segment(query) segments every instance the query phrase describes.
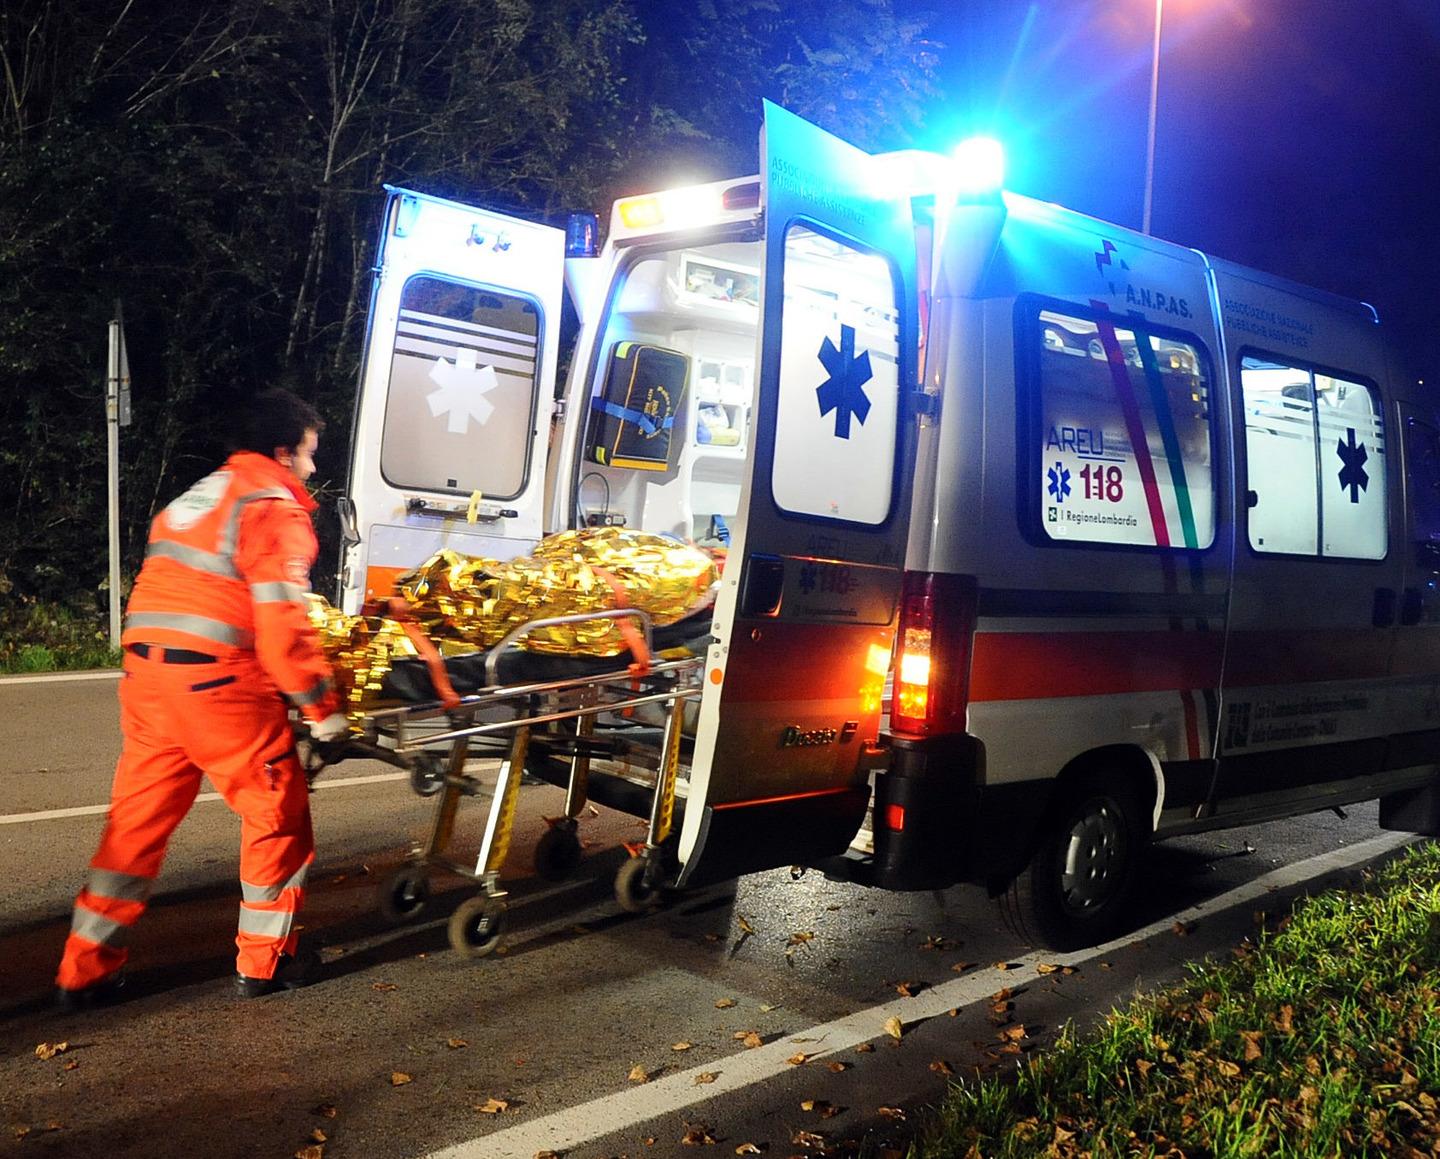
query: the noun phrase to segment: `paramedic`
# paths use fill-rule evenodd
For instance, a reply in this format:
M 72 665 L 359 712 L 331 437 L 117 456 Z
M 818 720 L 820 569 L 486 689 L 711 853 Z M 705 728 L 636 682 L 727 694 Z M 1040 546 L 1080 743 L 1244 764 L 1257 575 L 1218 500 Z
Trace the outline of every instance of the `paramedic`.
M 346 731 L 327 660 L 305 612 L 309 572 L 319 550 L 309 516 L 316 506 L 305 489 L 323 422 L 312 408 L 289 391 L 271 390 L 254 398 L 241 448 L 162 511 L 152 523 L 145 561 L 128 603 L 122 638 L 124 671 L 119 690 L 123 743 L 105 827 L 84 888 L 79 893 L 57 978 L 57 1003 L 65 1010 L 87 1008 L 119 997 L 127 934 L 144 909 L 171 835 L 197 797 L 203 772 L 241 820 L 237 990 L 247 998 L 306 984 L 316 975 L 316 957 L 298 953 L 294 924 L 314 850 L 306 780 L 296 754 L 286 703 L 298 707 L 317 740 L 333 740 Z

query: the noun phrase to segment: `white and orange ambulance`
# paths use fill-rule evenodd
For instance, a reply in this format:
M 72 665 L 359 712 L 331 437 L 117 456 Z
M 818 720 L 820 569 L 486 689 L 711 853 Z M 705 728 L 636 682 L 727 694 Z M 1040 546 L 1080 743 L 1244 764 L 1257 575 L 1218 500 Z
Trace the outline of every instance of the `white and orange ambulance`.
M 441 545 L 474 554 L 518 554 L 549 529 L 612 523 L 729 549 L 713 620 L 680 834 L 663 885 L 686 886 L 785 864 L 823 865 L 886 888 L 1020 884 L 1039 934 L 1057 948 L 1095 942 L 1119 929 L 1147 840 L 1380 798 L 1384 827 L 1440 833 L 1440 440 L 1435 413 L 1396 372 L 1372 309 L 999 189 L 979 161 L 914 154 L 871 156 L 767 103 L 761 175 L 619 201 L 602 251 L 565 263 L 581 324 L 562 400 L 554 398 L 563 232 L 392 189 L 389 194 L 350 478 L 362 542 L 346 549 L 342 597 L 349 610 Z M 871 810 L 874 849 L 850 848 Z

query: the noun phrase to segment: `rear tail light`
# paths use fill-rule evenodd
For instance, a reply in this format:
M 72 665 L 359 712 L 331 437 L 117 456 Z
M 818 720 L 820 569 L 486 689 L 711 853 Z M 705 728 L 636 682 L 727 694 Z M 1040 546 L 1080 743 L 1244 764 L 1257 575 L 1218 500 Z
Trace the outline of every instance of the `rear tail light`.
M 907 572 L 903 586 L 891 715 L 892 730 L 898 733 L 925 736 L 964 731 L 972 644 L 976 613 L 976 583 L 972 577 L 937 573 Z

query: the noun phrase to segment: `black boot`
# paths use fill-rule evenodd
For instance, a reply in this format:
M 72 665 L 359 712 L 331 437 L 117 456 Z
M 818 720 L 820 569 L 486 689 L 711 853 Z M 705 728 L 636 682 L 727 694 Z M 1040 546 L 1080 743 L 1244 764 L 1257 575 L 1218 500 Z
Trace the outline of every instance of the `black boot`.
M 124 997 L 125 978 L 123 974 L 115 973 L 87 987 L 72 989 L 57 986 L 55 994 L 55 1003 L 58 1009 L 65 1013 L 81 1012 L 112 1004 Z
M 318 953 L 302 950 L 295 957 L 285 953 L 280 955 L 275 973 L 270 979 L 253 978 L 237 973 L 234 981 L 238 996 L 245 998 L 256 998 L 280 991 L 298 989 L 319 980 L 321 965 Z

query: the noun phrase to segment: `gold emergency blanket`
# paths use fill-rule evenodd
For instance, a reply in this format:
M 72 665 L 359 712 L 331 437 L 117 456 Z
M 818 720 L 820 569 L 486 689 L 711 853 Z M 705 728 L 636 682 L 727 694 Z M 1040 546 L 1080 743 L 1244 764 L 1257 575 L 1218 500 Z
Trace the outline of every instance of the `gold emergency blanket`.
M 641 608 L 658 627 L 673 623 L 708 603 L 719 574 L 715 559 L 703 551 L 667 537 L 616 527 L 571 530 L 543 538 L 531 555 L 505 561 L 469 557 L 444 549 L 397 583 L 422 628 L 443 654 L 480 651 L 496 644 L 515 627 L 534 620 L 623 607 Z M 309 613 L 333 666 L 350 714 L 365 712 L 379 697 L 383 678 L 397 659 L 417 656 L 417 650 L 397 620 L 376 616 L 347 616 L 312 595 Z M 628 648 L 620 627 L 611 619 L 538 628 L 516 643 L 534 653 L 616 656 Z

